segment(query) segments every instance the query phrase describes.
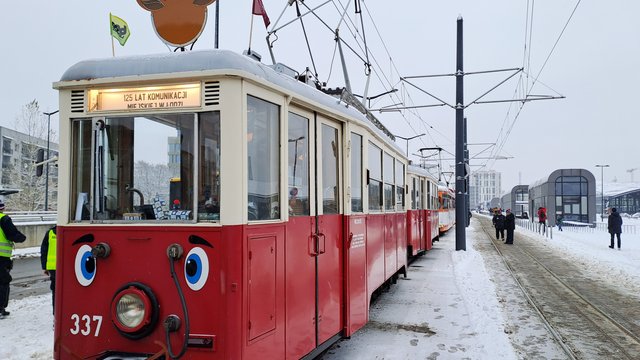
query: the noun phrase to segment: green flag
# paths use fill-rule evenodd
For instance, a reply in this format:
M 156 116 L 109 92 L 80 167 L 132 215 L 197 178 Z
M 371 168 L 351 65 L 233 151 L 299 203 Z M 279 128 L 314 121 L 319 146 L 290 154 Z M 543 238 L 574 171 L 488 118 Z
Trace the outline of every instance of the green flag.
M 110 27 L 111 35 L 116 39 L 117 39 L 120 45 L 124 46 L 126 42 L 130 35 L 130 30 L 128 24 L 122 19 L 118 17 L 113 15 L 110 12 Z

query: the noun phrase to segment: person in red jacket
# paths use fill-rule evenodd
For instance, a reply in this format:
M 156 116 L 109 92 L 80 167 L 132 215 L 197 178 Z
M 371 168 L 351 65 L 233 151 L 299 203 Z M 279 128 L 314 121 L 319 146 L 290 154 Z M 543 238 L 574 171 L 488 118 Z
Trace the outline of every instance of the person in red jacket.
M 546 232 L 546 225 L 547 215 L 546 208 L 542 207 L 539 207 L 538 210 L 537 214 L 539 223 L 539 231 L 538 229 L 539 233 L 541 228 L 543 234 L 547 233 Z

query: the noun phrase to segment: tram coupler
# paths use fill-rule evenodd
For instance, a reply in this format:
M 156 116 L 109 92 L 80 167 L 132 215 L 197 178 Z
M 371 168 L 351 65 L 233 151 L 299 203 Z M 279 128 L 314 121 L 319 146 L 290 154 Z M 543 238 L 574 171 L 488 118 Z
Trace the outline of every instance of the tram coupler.
M 184 251 L 181 245 L 175 243 L 170 245 L 167 249 L 167 256 L 171 259 L 175 261 L 179 259 L 183 255 Z

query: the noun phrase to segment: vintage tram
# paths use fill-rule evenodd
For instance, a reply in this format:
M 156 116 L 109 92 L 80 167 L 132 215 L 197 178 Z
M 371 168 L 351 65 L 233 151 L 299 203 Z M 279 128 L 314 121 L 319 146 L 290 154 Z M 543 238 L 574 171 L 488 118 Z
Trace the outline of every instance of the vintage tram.
M 438 207 L 439 216 L 438 220 L 439 224 L 439 232 L 443 233 L 447 231 L 452 228 L 455 224 L 455 215 L 455 192 L 450 188 L 447 185 L 441 184 L 438 187 L 438 191 L 439 209 Z
M 58 271 L 55 311 L 55 359 L 138 359 L 143 358 L 236 359 L 294 359 L 314 357 L 340 338 L 350 335 L 367 323 L 370 297 L 379 286 L 407 271 L 407 258 L 429 249 L 438 224 L 436 183 L 428 174 L 414 170 L 407 179 L 407 159 L 371 114 L 364 115 L 345 103 L 348 93 L 331 96 L 302 81 L 285 65 L 269 66 L 230 51 L 214 50 L 82 61 L 69 68 L 54 86 L 60 93 L 60 156 L 59 160 Z

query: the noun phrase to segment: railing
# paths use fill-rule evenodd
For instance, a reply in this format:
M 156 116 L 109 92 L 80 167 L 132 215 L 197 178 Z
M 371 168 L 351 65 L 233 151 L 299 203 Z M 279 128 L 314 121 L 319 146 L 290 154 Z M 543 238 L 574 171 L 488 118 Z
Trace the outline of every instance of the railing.
M 27 212 L 18 211 L 20 212 L 6 212 L 6 214 L 10 216 L 13 222 L 17 224 L 27 222 L 51 222 L 51 221 L 55 222 L 57 219 L 57 212 L 53 211 L 28 212 Z

